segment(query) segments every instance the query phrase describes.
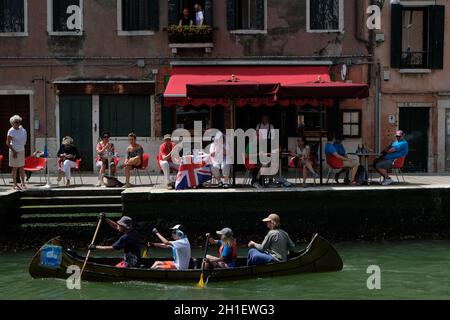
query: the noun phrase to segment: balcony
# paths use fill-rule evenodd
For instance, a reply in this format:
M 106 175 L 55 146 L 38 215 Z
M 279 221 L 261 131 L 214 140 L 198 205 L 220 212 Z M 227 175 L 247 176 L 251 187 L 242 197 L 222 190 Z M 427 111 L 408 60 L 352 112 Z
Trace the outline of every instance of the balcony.
M 214 46 L 213 41 L 213 29 L 210 25 L 196 26 L 184 26 L 172 25 L 167 28 L 169 39 L 169 46 L 171 49 L 173 54 L 177 54 L 179 49 L 193 49 L 204 48 L 206 53 L 211 53 Z

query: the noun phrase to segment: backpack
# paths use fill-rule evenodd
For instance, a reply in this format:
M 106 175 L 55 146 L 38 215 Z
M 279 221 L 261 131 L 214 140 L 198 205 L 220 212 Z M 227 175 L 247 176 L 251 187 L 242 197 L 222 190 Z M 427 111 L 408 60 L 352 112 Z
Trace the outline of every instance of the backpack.
M 122 183 L 115 177 L 104 175 L 103 178 L 103 182 L 106 187 L 121 187 L 125 184 Z

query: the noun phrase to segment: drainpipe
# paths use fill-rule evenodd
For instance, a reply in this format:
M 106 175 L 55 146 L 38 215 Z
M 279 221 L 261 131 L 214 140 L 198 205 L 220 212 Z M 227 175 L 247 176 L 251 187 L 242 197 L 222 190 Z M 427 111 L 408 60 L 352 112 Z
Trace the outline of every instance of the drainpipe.
M 375 124 L 374 122 L 375 128 L 375 149 L 376 153 L 380 153 L 381 147 L 381 68 L 380 63 L 376 63 L 376 70 L 375 93 Z

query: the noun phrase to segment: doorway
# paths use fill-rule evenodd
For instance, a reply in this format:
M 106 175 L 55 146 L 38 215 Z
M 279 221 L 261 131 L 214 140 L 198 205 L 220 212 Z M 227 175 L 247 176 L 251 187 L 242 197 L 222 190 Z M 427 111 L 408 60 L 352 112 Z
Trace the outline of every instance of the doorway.
M 399 113 L 399 128 L 405 132 L 409 147 L 409 153 L 406 158 L 404 170 L 408 172 L 428 172 L 429 138 L 429 119 L 430 108 L 426 107 L 401 107 Z
M 8 165 L 9 152 L 8 148 L 4 142 L 6 139 L 6 135 L 7 131 L 11 128 L 9 121 L 10 117 L 16 114 L 21 116 L 23 120 L 22 122 L 23 126 L 27 131 L 27 142 L 25 148 L 25 155 L 28 156 L 30 155 L 31 134 L 30 109 L 30 95 L 0 95 L 0 131 L 5 137 L 0 144 L 0 154 L 4 156 L 2 164 L 1 172 L 10 172 L 9 163 Z
M 92 127 L 92 96 L 59 96 L 59 115 L 60 139 L 66 136 L 73 137 L 74 143 L 81 155 L 82 160 L 79 168 L 83 171 L 93 171 L 93 150 Z M 62 141 L 58 141 L 59 144 Z

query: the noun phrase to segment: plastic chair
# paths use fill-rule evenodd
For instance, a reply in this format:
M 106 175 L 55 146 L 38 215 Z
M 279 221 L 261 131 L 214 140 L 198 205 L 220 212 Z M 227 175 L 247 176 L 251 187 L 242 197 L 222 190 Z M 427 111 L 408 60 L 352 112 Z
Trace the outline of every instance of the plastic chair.
M 83 159 L 78 159 L 74 162 L 76 163 L 75 167 L 71 169 L 74 172 L 78 172 L 79 177 L 81 184 L 85 184 L 83 182 L 81 173 L 80 168 L 80 164 L 82 160 Z M 62 159 L 59 159 L 58 162 L 58 166 L 59 170 L 61 170 L 62 164 Z M 76 182 L 75 173 L 73 176 L 74 184 L 76 184 Z
M 3 155 L 0 155 L 0 174 L 2 178 L 4 186 L 5 184 L 6 186 L 6 183 L 3 175 L 1 171 L 2 164 L 4 157 Z
M 145 171 L 149 178 L 151 184 L 153 184 L 150 173 L 149 174 L 148 168 L 150 156 L 148 153 L 144 153 L 142 157 L 142 163 L 140 167 L 137 167 L 133 168 L 135 175 L 135 185 L 137 181 L 138 176 L 139 178 L 140 184 L 142 184 L 141 176 L 140 175 L 139 171 Z
M 42 157 L 38 158 L 33 156 L 30 156 L 25 158 L 25 162 L 24 169 L 26 171 L 34 172 L 38 172 L 39 170 L 40 176 L 40 182 L 42 182 L 42 175 L 45 168 L 46 167 L 47 159 Z
M 303 167 L 302 165 L 296 166 L 294 161 L 296 157 L 291 157 L 289 160 L 288 167 L 290 168 L 294 168 L 296 171 L 296 176 L 294 182 L 295 183 L 302 178 L 303 178 Z M 315 156 L 311 154 L 310 156 L 310 160 L 311 158 L 313 168 L 316 168 L 317 164 L 317 160 Z M 314 176 L 314 184 L 316 184 L 316 179 Z M 299 174 L 302 173 L 302 175 L 300 178 Z
M 391 170 L 394 175 L 395 173 L 398 183 L 400 183 L 400 180 L 399 175 L 402 179 L 403 183 L 406 183 L 405 177 L 404 177 L 402 169 L 403 169 L 405 163 L 406 157 L 400 157 L 402 158 L 395 159 L 393 163 L 393 166 Z
M 344 164 L 342 160 L 337 158 L 332 155 L 326 155 L 326 161 L 328 168 L 327 179 L 326 177 L 327 184 L 329 183 L 329 179 L 334 175 L 338 173 L 344 168 Z

